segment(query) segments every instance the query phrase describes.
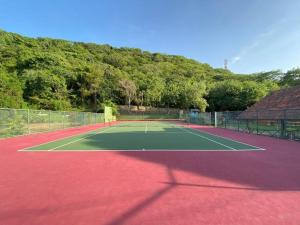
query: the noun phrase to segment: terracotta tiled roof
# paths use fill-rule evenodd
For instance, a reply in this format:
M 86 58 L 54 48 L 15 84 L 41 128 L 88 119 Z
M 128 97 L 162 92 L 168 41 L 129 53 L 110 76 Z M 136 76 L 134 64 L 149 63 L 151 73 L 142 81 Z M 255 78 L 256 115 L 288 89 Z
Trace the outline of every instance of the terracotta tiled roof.
M 294 118 L 296 116 L 298 119 L 300 116 L 300 86 L 294 86 L 296 87 L 282 89 L 277 91 L 273 92 L 249 108 L 244 112 L 240 116 L 240 118 L 249 119 L 255 118 L 264 119 L 270 118 L 279 119 L 285 118 L 290 116 Z

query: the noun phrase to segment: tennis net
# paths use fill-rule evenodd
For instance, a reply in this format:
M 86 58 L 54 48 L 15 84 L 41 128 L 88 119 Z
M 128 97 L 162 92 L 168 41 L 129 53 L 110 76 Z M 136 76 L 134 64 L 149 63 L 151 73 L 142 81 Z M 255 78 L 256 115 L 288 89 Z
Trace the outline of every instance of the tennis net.
M 119 123 L 115 124 L 114 124 L 111 126 L 118 127 L 132 128 L 137 127 L 144 127 L 146 126 L 150 128 L 150 127 L 169 128 L 177 128 L 181 125 L 187 122 L 183 119 L 160 119 L 158 120 L 143 120 L 127 121 L 123 121 Z

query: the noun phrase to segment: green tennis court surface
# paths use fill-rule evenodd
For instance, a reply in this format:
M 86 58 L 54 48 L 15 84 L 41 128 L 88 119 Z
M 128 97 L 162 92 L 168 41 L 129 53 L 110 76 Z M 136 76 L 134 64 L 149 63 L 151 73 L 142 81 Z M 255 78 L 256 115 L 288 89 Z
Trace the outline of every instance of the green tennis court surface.
M 23 151 L 102 151 L 106 150 L 113 151 L 113 150 L 120 151 L 179 151 L 224 151 L 255 150 L 263 150 L 261 148 L 226 138 L 213 135 L 208 133 L 193 129 L 178 123 L 161 121 L 135 121 L 133 122 L 122 122 L 115 125 L 103 128 L 87 133 L 66 138 L 50 142 L 22 150 Z

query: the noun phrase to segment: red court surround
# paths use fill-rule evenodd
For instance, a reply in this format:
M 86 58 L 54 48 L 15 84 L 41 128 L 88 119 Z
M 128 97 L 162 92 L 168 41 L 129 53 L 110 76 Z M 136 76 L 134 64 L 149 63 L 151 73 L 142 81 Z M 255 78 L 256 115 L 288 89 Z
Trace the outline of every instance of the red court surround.
M 192 128 L 224 136 L 266 149 L 265 151 L 195 152 L 25 152 L 18 152 L 18 150 L 45 142 L 90 131 L 105 126 L 101 124 L 92 126 L 68 129 L 49 133 L 37 134 L 0 140 L 0 225 L 114 225 L 118 224 L 135 225 L 197 225 L 201 224 L 224 225 L 300 225 L 300 143 L 268 137 L 246 134 L 228 130 L 197 126 Z

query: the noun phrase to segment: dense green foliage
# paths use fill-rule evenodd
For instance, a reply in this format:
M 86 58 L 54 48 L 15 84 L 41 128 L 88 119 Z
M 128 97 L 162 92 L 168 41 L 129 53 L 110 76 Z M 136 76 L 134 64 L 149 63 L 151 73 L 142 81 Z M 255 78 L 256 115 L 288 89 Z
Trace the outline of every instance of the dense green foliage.
M 106 103 L 111 105 L 122 104 L 145 105 L 149 106 L 187 108 L 196 107 L 202 110 L 242 110 L 253 104 L 272 90 L 277 89 L 279 85 L 289 86 L 299 84 L 300 69 L 291 70 L 284 74 L 279 71 L 274 71 L 249 75 L 238 75 L 223 69 L 215 69 L 208 65 L 184 57 L 154 53 L 131 48 L 114 48 L 108 45 L 100 45 L 45 38 L 29 38 L 6 32 L 0 30 L 0 107 L 30 108 L 64 110 L 76 109 L 83 110 L 98 111 Z
M 9 74 L 4 71 L 0 70 L 0 106 L 16 108 L 24 106 L 23 105 L 23 96 L 22 98 L 23 93 L 21 85 L 21 82 L 20 82 L 15 74 Z
M 212 111 L 219 110 L 217 111 L 234 110 L 243 110 L 252 105 L 256 102 L 262 98 L 271 90 L 275 90 L 278 86 L 274 82 L 270 81 L 254 82 L 256 81 L 246 81 L 231 80 L 227 81 L 218 82 L 213 88 L 212 87 L 209 93 L 209 97 L 208 101 L 210 110 Z
M 300 85 L 300 68 L 296 68 L 298 69 L 294 69 L 289 71 L 282 77 L 281 82 L 280 80 L 281 85 L 293 86 Z

